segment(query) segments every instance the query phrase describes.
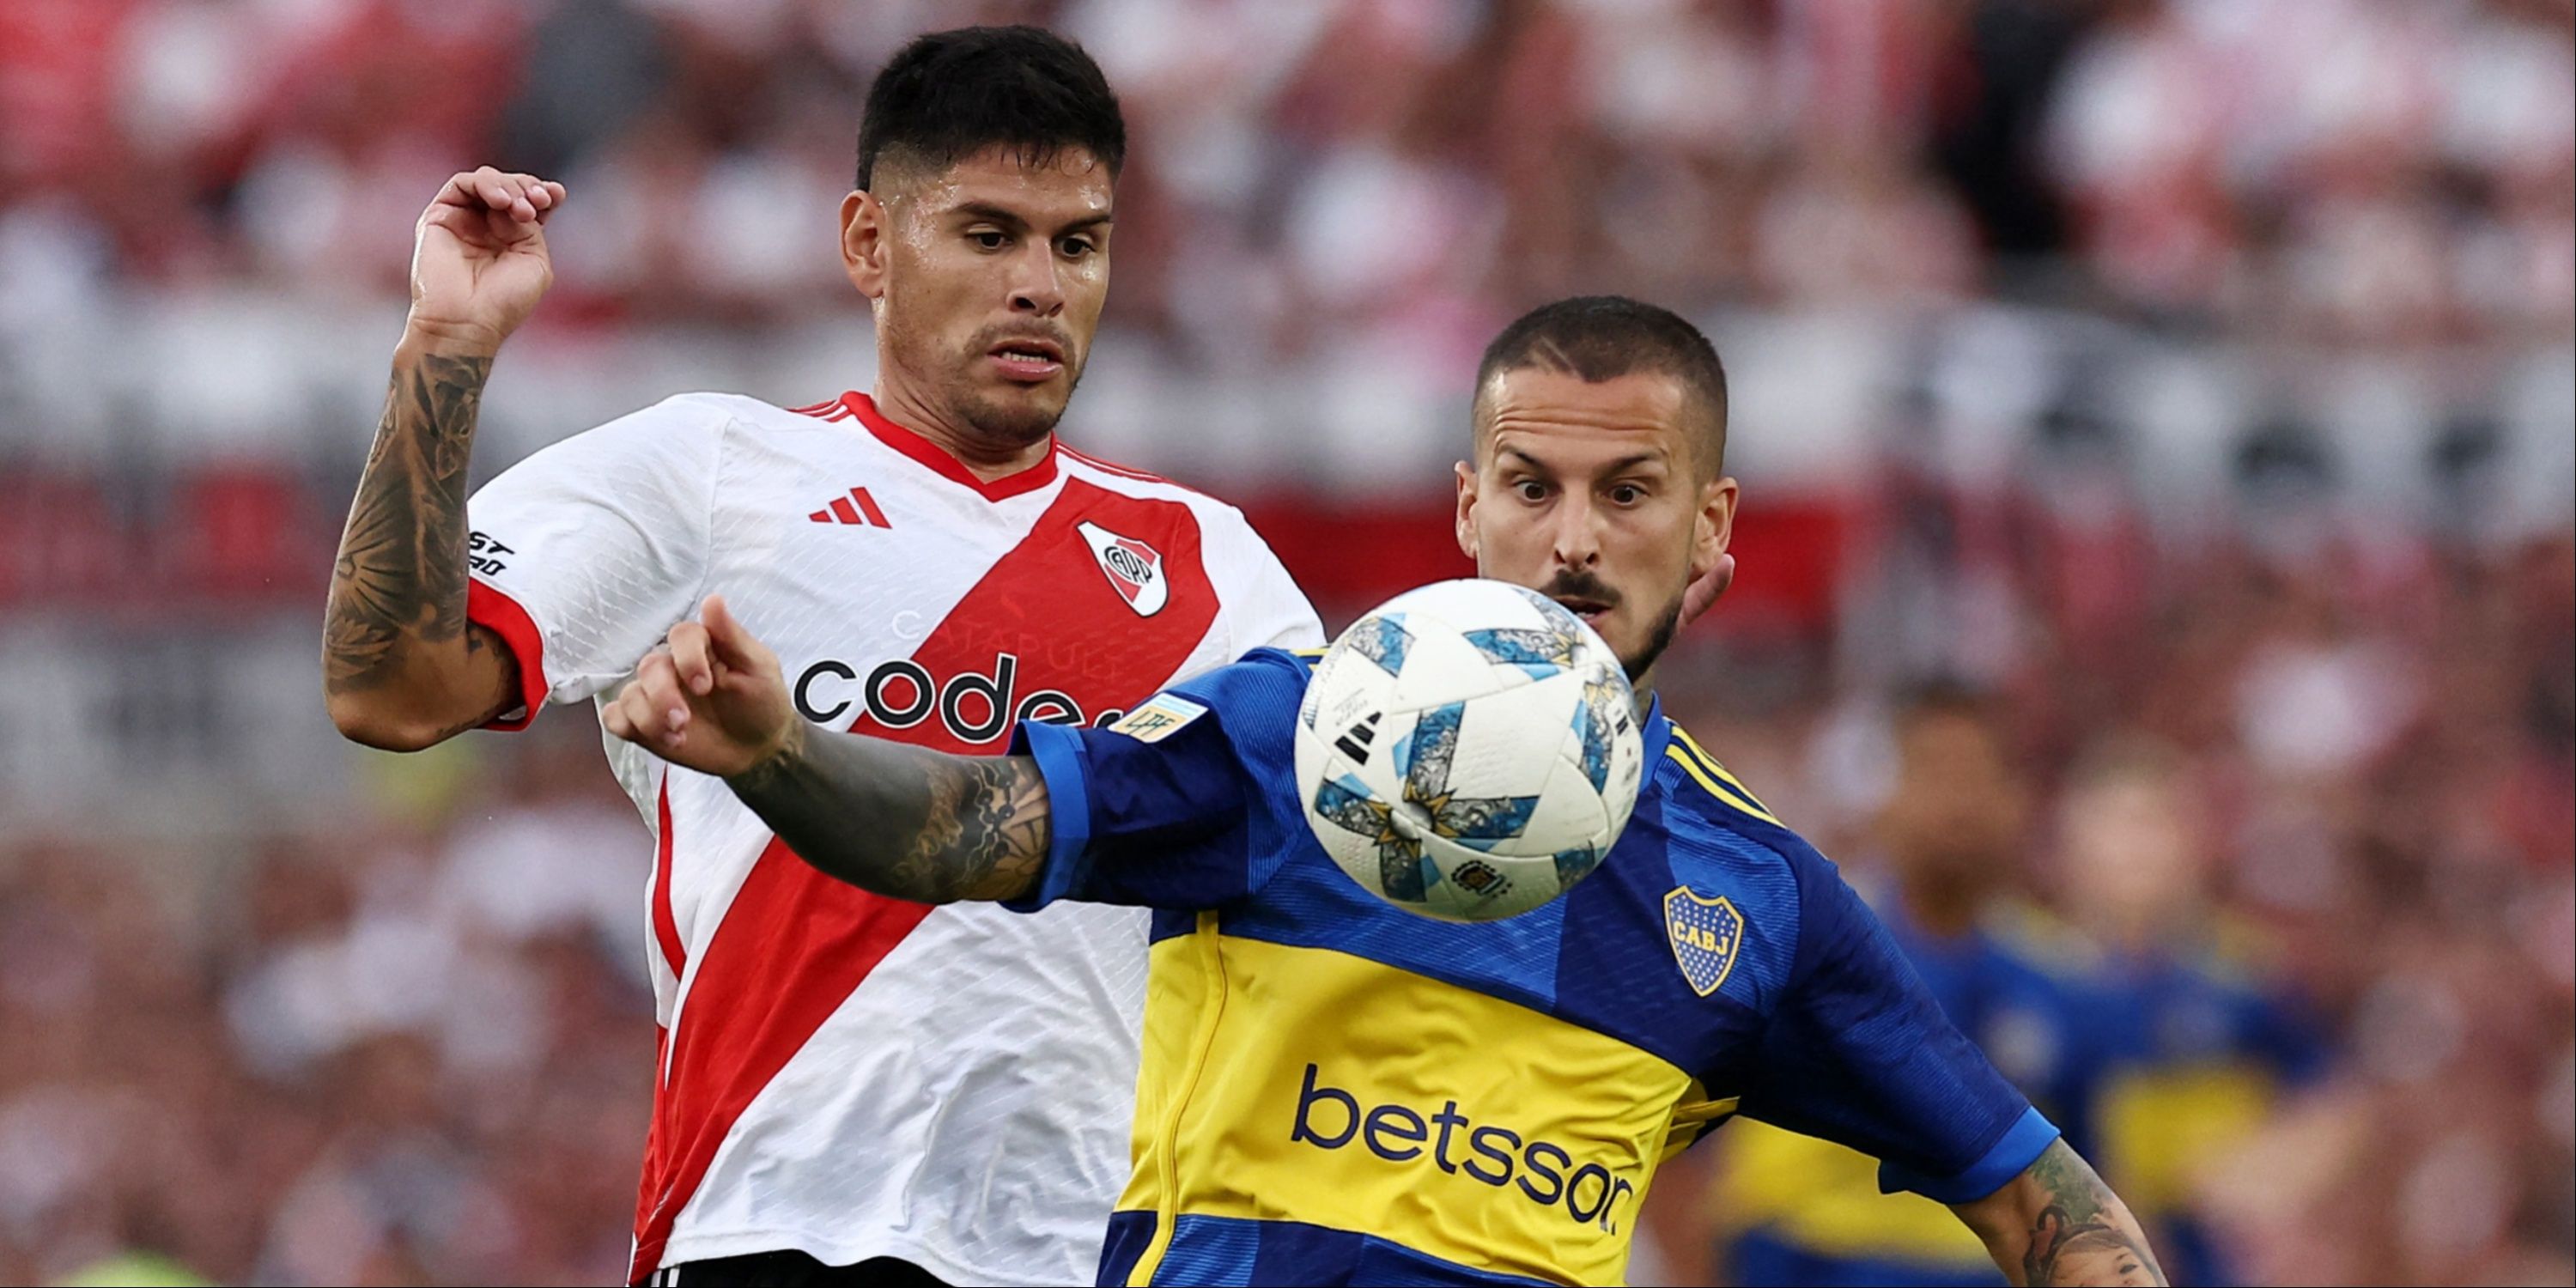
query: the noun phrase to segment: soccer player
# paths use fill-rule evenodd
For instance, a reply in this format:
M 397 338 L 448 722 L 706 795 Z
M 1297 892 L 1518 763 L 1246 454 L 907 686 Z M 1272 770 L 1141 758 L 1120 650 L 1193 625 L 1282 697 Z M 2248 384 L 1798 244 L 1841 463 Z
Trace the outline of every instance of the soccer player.
M 2083 1045 L 2099 1155 L 2156 1233 L 2177 1278 L 2190 1283 L 2244 1282 L 2244 1272 L 2192 1203 L 2197 1178 L 2277 1111 L 2280 1097 L 2310 1088 L 2327 1073 L 2328 1051 L 2302 998 L 2248 968 L 2246 936 L 2210 904 L 2205 807 L 2178 752 L 2151 739 L 2124 734 L 2105 739 L 2075 759 L 2059 807 L 2057 864 L 2065 882 L 2063 905 L 2099 953 L 2082 1010 L 2090 1033 Z
M 708 587 L 725 587 L 792 668 L 781 692 L 804 718 L 948 753 L 1001 752 L 1015 722 L 1107 723 L 1160 688 L 1262 646 L 1318 643 L 1321 629 L 1293 583 L 1235 509 L 1059 445 L 1052 431 L 1084 366 L 1104 300 L 1124 123 L 1102 73 L 1078 47 L 1031 27 L 928 34 L 895 54 L 870 91 L 841 222 L 844 269 L 874 311 L 876 386 L 792 411 L 730 394 L 684 394 L 536 452 L 466 501 L 463 483 L 477 405 L 496 353 L 549 284 L 544 224 L 566 197 L 561 185 L 487 169 L 452 177 L 419 222 L 409 323 L 396 353 L 391 393 L 339 552 L 325 636 L 327 705 L 345 735 L 382 748 L 418 749 L 472 727 L 519 728 L 545 703 L 606 698 Z M 610 762 L 658 840 L 648 913 L 661 1049 L 629 1278 L 667 1270 L 691 1283 L 907 1282 L 1062 1283 L 1090 1273 L 1125 1165 L 1146 964 L 1144 913 L 1068 904 L 1033 921 L 987 905 L 933 906 L 834 882 L 800 861 L 719 782 L 611 741 Z
M 1153 907 L 1155 941 L 1132 1177 L 1111 1221 L 1101 1283 L 1618 1283 L 1640 1204 L 1661 1159 L 1737 1113 L 1828 1138 L 1881 1157 L 1883 1181 L 1946 1201 L 2021 1283 L 2162 1281 L 2128 1209 L 1950 1023 L 1837 872 L 1662 714 L 1652 698 L 1653 664 L 1684 614 L 1688 587 L 1723 558 L 1738 493 L 1724 473 L 1725 375 L 1707 339 L 1670 312 L 1618 298 L 1550 304 L 1508 327 L 1484 355 L 1475 398 L 1473 460 L 1458 469 L 1457 537 L 1485 574 L 1542 591 L 1593 623 L 1636 679 L 1652 771 L 1626 830 L 1597 872 L 1556 902 L 1499 923 L 1442 924 L 1394 908 L 1351 883 L 1311 838 L 1293 781 L 1293 727 L 1312 659 L 1269 650 L 1160 694 L 1130 732 L 1022 723 L 1010 757 L 970 758 L 806 729 L 768 652 L 715 596 L 602 712 L 609 732 L 725 780 L 811 864 L 882 894 L 925 901 L 1000 900 L 1030 911 L 1083 900 Z
M 2027 928 L 2037 913 L 2015 899 L 2030 797 L 1991 704 L 1966 688 L 1936 682 L 1905 693 L 1894 712 L 1897 775 L 1873 830 L 1889 880 L 1870 892 L 1873 909 L 1942 1010 L 2079 1147 L 2096 1159 L 2085 1007 L 2079 1001 L 2081 964 Z M 1728 1282 L 1740 1285 L 1859 1283 L 1925 1288 L 1997 1283 L 1983 1246 L 1935 1203 L 1914 1194 L 1879 1194 L 1869 1160 L 1842 1146 L 1756 1124 L 1724 1141 L 1725 1161 L 1713 1207 L 1725 1232 L 1722 1249 Z

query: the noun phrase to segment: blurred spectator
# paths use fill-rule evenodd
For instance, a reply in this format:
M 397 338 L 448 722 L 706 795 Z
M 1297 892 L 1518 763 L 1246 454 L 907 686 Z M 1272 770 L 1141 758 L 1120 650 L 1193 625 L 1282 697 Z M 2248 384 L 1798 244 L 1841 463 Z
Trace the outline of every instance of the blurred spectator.
M 2029 793 L 1996 712 L 1967 690 L 1929 685 L 1905 698 L 1891 719 L 1895 776 L 1873 830 L 1878 844 L 1850 859 L 1884 881 L 1860 880 L 1864 894 L 1952 1021 L 2089 1157 L 2093 1152 L 2092 1062 L 2073 962 L 2027 928 L 2034 915 L 2020 856 L 2028 821 Z M 1982 1242 L 1939 1203 L 1916 1195 L 1879 1193 L 1876 1161 L 1837 1145 L 1744 1120 L 1721 1135 L 1721 1180 L 1711 1206 L 1727 1246 L 1719 1258 L 1728 1282 L 1741 1284 L 1981 1284 L 2002 1282 Z
M 2154 1229 L 2163 1266 L 2175 1284 L 2233 1284 L 2244 1277 L 2190 1206 L 2196 1176 L 2214 1169 L 2270 1114 L 2283 1088 L 2311 1084 L 2324 1073 L 2327 1056 L 2299 1001 L 2263 984 L 2243 957 L 2249 936 L 2210 897 L 2207 820 L 2187 775 L 2188 763 L 2167 746 L 2114 735 L 2078 759 L 2058 806 L 2058 904 L 2099 951 L 2076 991 L 2080 1059 L 2093 1086 L 2091 1158 L 2121 1181 L 2123 1199 Z

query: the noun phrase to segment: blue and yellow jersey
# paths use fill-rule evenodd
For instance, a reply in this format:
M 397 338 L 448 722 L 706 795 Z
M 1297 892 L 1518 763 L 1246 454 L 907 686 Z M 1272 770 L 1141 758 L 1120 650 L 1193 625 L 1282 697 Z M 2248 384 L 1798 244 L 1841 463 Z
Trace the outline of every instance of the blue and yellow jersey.
M 2176 1284 L 2241 1282 L 2239 1270 L 2190 1206 L 2195 1174 L 2238 1147 L 2270 1116 L 2281 1093 L 2322 1076 L 2329 1052 L 2298 999 L 2229 968 L 2209 945 L 2183 942 L 2163 953 L 2107 956 L 2098 967 L 2094 1003 L 2085 1008 L 2091 1029 L 2091 1109 L 2101 1168 L 2136 1214 L 2156 1224 L 2159 1256 Z
M 1880 1182 L 1956 1202 L 1985 1196 L 2024 1169 L 2058 1133 L 1943 1016 L 1883 929 L 1827 863 L 1659 714 L 1644 722 L 1650 772 L 1628 828 L 1597 872 L 1558 901 L 1504 922 L 1450 925 L 1397 910 L 1351 883 L 1312 839 L 1293 784 L 1293 725 L 1312 662 L 1266 649 L 1151 700 L 1125 726 L 1138 734 L 1028 723 L 1016 740 L 1041 768 L 1053 800 L 1054 846 L 1030 909 L 1066 897 L 1156 909 L 1131 1179 L 1110 1222 L 1101 1283 L 1615 1283 L 1622 1280 L 1637 1212 L 1660 1161 L 1734 1114 L 1843 1142 L 1883 1160 Z
M 1741 1284 L 1868 1283 L 1924 1287 L 2004 1282 L 1980 1239 L 1943 1207 L 1916 1195 L 1880 1193 L 1870 1160 L 1840 1145 L 1755 1126 L 1726 1142 L 1726 1165 L 1713 1196 L 1730 1281 Z M 2090 1157 L 2082 1132 L 2091 1119 L 2091 1085 L 2097 1069 L 2078 964 L 1999 924 L 1955 937 L 1934 936 L 1910 924 L 1891 899 L 1877 905 L 1879 918 L 1945 1014 Z

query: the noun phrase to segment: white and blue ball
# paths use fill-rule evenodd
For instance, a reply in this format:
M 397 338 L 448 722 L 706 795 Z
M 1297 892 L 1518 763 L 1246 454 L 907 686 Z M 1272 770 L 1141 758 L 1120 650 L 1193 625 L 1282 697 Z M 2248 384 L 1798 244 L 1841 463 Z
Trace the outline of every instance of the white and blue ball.
M 1504 582 L 1472 579 L 1432 584 L 1399 596 L 1353 623 L 1322 657 L 1303 700 L 1294 765 L 1308 823 L 1328 854 L 1360 885 L 1406 911 L 1451 921 L 1487 921 L 1527 912 L 1558 896 L 1594 869 L 1616 840 L 1633 810 L 1642 772 L 1642 740 L 1630 686 L 1615 654 L 1582 620 L 1543 595 Z

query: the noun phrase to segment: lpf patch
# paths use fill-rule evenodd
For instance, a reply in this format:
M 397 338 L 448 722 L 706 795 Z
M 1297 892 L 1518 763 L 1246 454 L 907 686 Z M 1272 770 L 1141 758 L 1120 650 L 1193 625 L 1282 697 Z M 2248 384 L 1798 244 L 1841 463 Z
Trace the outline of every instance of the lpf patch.
M 1724 984 L 1739 953 L 1744 925 L 1742 915 L 1726 897 L 1704 897 L 1686 887 L 1676 887 L 1665 896 L 1664 905 L 1669 937 L 1682 973 L 1698 995 L 1708 997 Z
M 1148 743 L 1160 741 L 1207 713 L 1208 707 L 1167 692 L 1148 699 L 1111 726 L 1112 730 Z

